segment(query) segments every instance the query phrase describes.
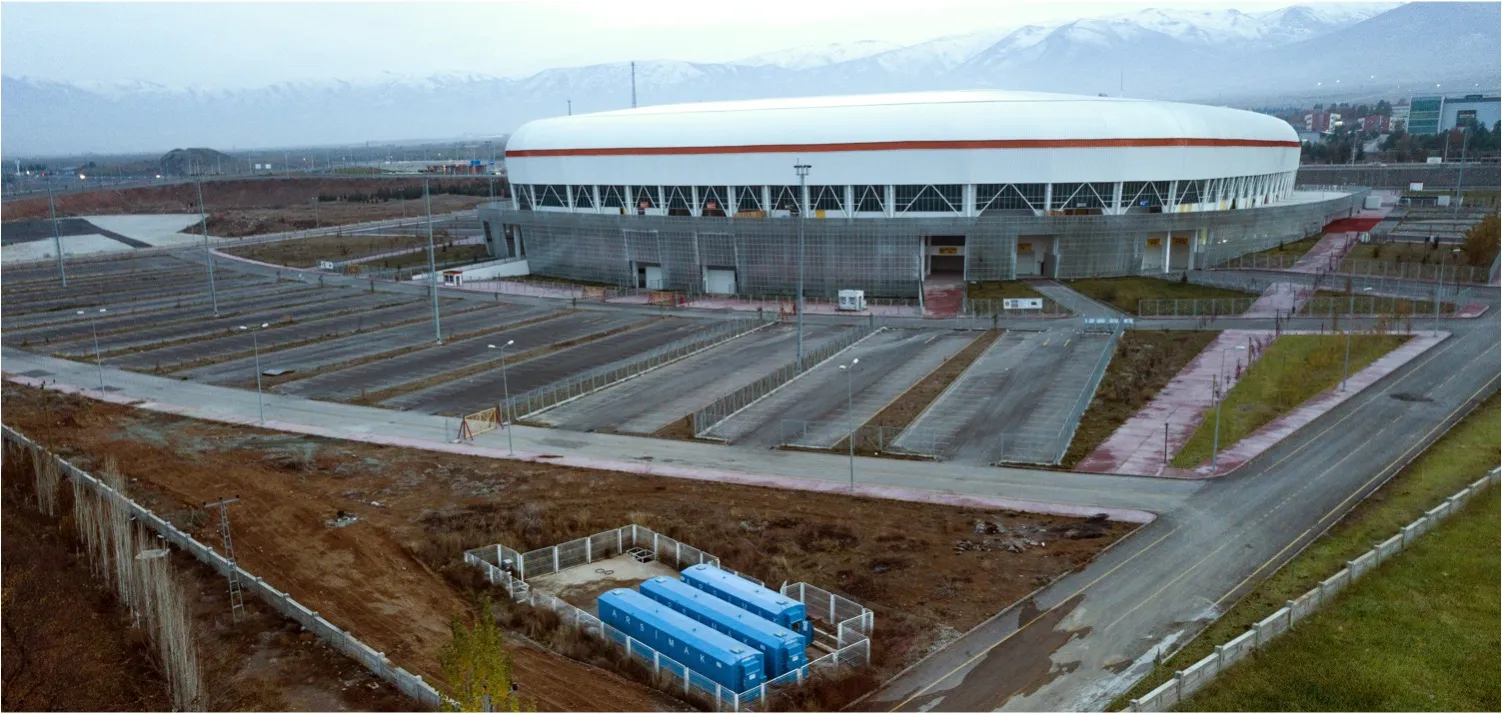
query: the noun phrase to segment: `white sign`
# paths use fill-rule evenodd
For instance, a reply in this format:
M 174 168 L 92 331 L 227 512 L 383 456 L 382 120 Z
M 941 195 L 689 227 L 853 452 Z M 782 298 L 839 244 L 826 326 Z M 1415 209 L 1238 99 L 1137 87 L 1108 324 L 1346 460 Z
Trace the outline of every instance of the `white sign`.
M 1043 298 L 1010 298 L 1008 299 L 1003 299 L 1003 306 L 1005 310 L 1024 310 L 1026 309 L 1039 310 L 1043 309 Z
M 331 261 L 319 261 L 319 270 L 327 270 L 331 271 L 335 269 L 335 264 Z

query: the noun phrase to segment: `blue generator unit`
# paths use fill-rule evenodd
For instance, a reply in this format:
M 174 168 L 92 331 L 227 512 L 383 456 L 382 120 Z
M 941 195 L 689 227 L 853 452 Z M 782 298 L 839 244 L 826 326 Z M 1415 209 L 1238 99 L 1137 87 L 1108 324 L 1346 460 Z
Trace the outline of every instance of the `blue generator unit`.
M 767 678 L 776 677 L 807 665 L 805 638 L 792 630 L 670 577 L 657 576 L 639 584 L 639 591 L 647 597 L 762 652 L 767 670 Z
M 698 564 L 681 571 L 682 581 L 697 589 L 708 593 L 748 611 L 791 629 L 804 637 L 806 645 L 812 645 L 814 632 L 803 603 L 729 572 L 708 564 Z
M 618 588 L 599 596 L 597 603 L 599 616 L 602 621 L 710 680 L 736 692 L 742 692 L 762 684 L 766 680 L 764 658 L 760 652 L 685 616 L 630 589 Z

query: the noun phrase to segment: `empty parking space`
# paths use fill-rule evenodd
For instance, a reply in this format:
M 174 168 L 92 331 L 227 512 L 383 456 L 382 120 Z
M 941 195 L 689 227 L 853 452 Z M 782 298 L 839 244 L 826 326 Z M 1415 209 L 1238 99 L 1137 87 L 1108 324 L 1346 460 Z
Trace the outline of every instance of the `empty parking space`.
M 894 442 L 898 449 L 981 466 L 1001 461 L 1049 463 L 1057 456 L 1059 444 L 1056 438 L 1089 381 L 1092 369 L 1111 341 L 1104 335 L 1060 331 L 1034 332 L 1009 332 L 997 341 Z
M 208 295 L 207 279 L 205 275 L 194 277 L 183 277 L 160 281 L 140 280 L 124 278 L 109 291 L 90 290 L 68 291 L 36 299 L 16 299 L 6 296 L 6 311 L 20 313 L 43 312 L 64 309 L 80 309 L 108 307 L 114 303 L 171 296 L 199 294 Z M 273 282 L 270 278 L 245 275 L 220 275 L 215 286 L 227 289 Z
M 326 399 L 352 399 L 368 393 L 429 380 L 451 372 L 493 362 L 499 364 L 500 352 L 487 346 L 513 340 L 512 354 L 587 337 L 627 326 L 641 320 L 639 316 L 623 313 L 575 312 L 549 320 L 455 342 L 327 373 L 281 385 L 276 391 L 290 395 Z
M 55 345 L 91 337 L 96 327 L 101 339 L 101 346 L 115 337 L 125 337 L 134 332 L 192 322 L 199 324 L 215 319 L 209 302 L 189 301 L 153 311 L 117 313 L 113 306 L 103 315 L 89 310 L 82 318 L 74 311 L 68 312 L 73 318 L 64 324 L 49 324 L 22 328 L 7 327 L 3 340 L 8 344 L 17 344 L 23 341 L 33 344 L 39 343 Z M 329 291 L 306 287 L 280 286 L 268 284 L 232 297 L 227 295 L 218 300 L 219 313 L 223 318 L 232 319 L 240 315 L 310 303 L 321 303 L 332 297 Z M 98 316 L 97 320 L 87 319 L 90 314 Z
M 536 416 L 537 421 L 579 431 L 607 429 L 633 433 L 650 434 L 706 406 L 721 396 L 755 381 L 796 360 L 796 329 L 789 325 L 774 325 L 740 337 Z M 813 325 L 805 329 L 805 351 L 817 349 L 850 328 L 838 325 Z
M 375 329 L 409 321 L 419 321 L 431 316 L 431 306 L 427 301 L 418 299 L 388 307 L 370 310 L 360 309 L 340 316 L 274 325 L 259 331 L 259 346 L 263 353 L 312 340 L 329 338 L 361 330 Z M 225 329 L 221 336 L 114 357 L 109 360 L 114 366 L 167 372 L 251 353 L 252 337 L 248 331 Z
M 144 314 L 178 308 L 200 308 L 211 311 L 211 299 L 206 293 L 145 298 L 119 302 L 111 301 L 107 307 L 107 315 Z M 77 315 L 77 309 L 62 309 L 43 312 L 36 312 L 23 315 L 12 315 L 7 311 L 3 318 L 4 330 L 28 329 L 49 325 L 60 325 L 84 319 Z M 221 305 L 228 301 L 261 297 L 305 288 L 297 284 L 284 282 L 280 283 L 266 281 L 216 291 Z
M 708 435 L 746 446 L 773 447 L 787 443 L 827 449 L 844 439 L 853 425 L 857 427 L 875 417 L 883 408 L 973 341 L 978 333 L 908 329 L 880 331 L 832 360 L 827 361 L 781 389 L 716 426 Z M 860 360 L 849 380 L 838 366 Z
M 294 374 L 315 372 L 353 361 L 373 358 L 383 353 L 435 345 L 434 332 L 431 323 L 419 322 L 330 339 L 271 353 L 262 360 L 261 368 L 266 371 L 281 370 Z M 440 325 L 446 337 L 502 329 L 508 325 L 540 318 L 560 311 L 546 307 L 520 307 L 507 304 L 481 303 L 479 308 L 454 315 L 443 315 Z M 235 359 L 182 371 L 178 375 L 202 382 L 220 384 L 239 384 L 254 381 L 254 357 Z
M 64 270 L 70 281 L 102 276 L 120 276 L 134 274 L 144 275 L 152 272 L 178 270 L 190 263 L 165 255 L 77 263 L 65 263 Z M 0 272 L 8 288 L 22 288 L 60 282 L 57 267 L 54 260 L 25 267 L 5 266 Z
M 507 378 L 511 394 L 516 395 L 612 363 L 689 336 L 709 324 L 701 320 L 684 318 L 665 318 L 625 332 L 515 364 L 507 363 Z M 453 414 L 470 413 L 496 404 L 504 393 L 500 369 L 491 370 L 419 391 L 413 392 L 382 402 L 386 406 L 437 414 Z

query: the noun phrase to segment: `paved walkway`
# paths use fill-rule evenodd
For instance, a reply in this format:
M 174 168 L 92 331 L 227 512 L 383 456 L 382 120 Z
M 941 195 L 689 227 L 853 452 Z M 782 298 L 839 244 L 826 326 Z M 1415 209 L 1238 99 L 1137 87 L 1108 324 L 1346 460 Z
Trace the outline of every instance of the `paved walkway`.
M 1262 352 L 1273 337 L 1272 332 L 1248 330 L 1225 330 L 1171 380 L 1149 403 L 1120 427 L 1076 467 L 1078 471 L 1153 476 L 1164 474 L 1172 457 L 1180 450 L 1200 425 L 1212 405 L 1216 375 L 1221 375 L 1223 389 L 1229 390 Z
M 803 490 L 849 491 L 849 457 L 809 452 L 737 448 L 703 443 L 517 426 L 512 429 L 516 455 L 508 456 L 508 434 L 502 431 L 483 434 L 472 444 L 454 443 L 458 422 L 444 417 L 267 394 L 263 396 L 268 429 L 451 453 L 459 453 L 641 474 Z M 1147 479 L 857 457 L 855 492 L 860 495 L 1064 515 L 1086 515 L 1103 512 L 1120 521 L 1145 522 L 1154 514 L 1177 506 L 1196 491 L 1198 484 L 1168 479 Z M 93 388 L 100 382 L 94 365 L 4 348 L 5 380 L 67 391 L 85 391 L 89 396 L 152 410 L 220 422 L 253 425 L 258 423 L 257 395 L 250 391 L 200 384 L 104 367 L 106 393 Z
M 1029 281 L 1029 285 L 1040 293 L 1071 312 L 1082 317 L 1105 318 L 1118 318 L 1126 316 L 1126 314 L 1107 304 L 1090 298 L 1072 289 L 1062 282 L 1049 280 L 1051 281 Z
M 1447 332 L 1419 334 L 1400 347 L 1390 352 L 1348 378 L 1344 390 L 1339 385 L 1323 392 L 1250 434 L 1221 452 L 1217 460 L 1217 471 L 1224 473 L 1237 468 L 1341 404 L 1360 392 L 1445 340 L 1451 335 Z M 1182 475 L 1194 478 L 1216 476 L 1207 462 L 1188 473 L 1176 474 L 1171 472 L 1164 475 Z
M 923 282 L 925 316 L 933 318 L 945 318 L 957 316 L 963 307 L 966 287 L 963 278 L 954 276 L 931 276 Z
M 1241 317 L 1265 317 L 1290 316 L 1303 307 L 1316 292 L 1313 286 L 1299 283 L 1285 282 L 1276 282 L 1271 284 Z

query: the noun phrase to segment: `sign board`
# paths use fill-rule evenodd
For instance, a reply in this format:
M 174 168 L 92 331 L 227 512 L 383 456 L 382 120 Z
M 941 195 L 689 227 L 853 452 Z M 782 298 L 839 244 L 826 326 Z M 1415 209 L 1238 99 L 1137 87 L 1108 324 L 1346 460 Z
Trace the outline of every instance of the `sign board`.
M 956 247 L 938 247 L 938 254 L 942 256 L 951 256 L 959 254 L 959 249 Z
M 1424 182 L 1410 182 L 1407 190 L 1414 191 L 1420 191 L 1424 190 Z
M 1147 238 L 1146 245 L 1150 247 L 1157 247 L 1162 245 L 1162 238 Z
M 1041 310 L 1043 307 L 1043 298 L 1007 298 L 1003 300 L 1003 308 L 1006 310 Z
M 1023 242 L 1018 242 L 1016 250 L 1019 253 L 1028 253 L 1032 252 L 1032 248 L 1031 243 Z
M 320 261 L 318 265 L 320 270 L 334 270 L 336 265 L 331 261 Z

